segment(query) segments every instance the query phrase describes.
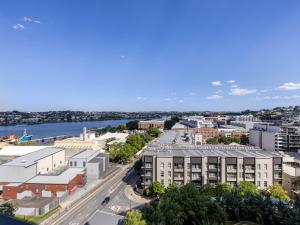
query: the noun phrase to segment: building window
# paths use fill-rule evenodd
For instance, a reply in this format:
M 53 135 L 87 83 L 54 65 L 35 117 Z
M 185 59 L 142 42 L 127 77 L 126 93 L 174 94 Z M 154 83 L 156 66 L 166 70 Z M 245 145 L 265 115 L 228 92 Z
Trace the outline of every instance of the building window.
M 264 187 L 267 187 L 267 181 L 264 181 Z
M 168 168 L 171 168 L 171 163 L 169 161 L 168 166 Z
M 164 181 L 165 180 L 161 179 L 161 184 L 164 185 Z
M 77 161 L 75 161 L 74 164 L 75 167 L 77 167 Z
M 161 177 L 164 177 L 164 171 L 161 171 Z
M 70 167 L 74 166 L 73 165 L 73 162 L 71 160 L 70 162 Z
M 163 169 L 164 169 L 164 163 L 162 161 L 160 164 L 160 168 Z
M 239 169 L 242 170 L 242 164 L 239 164 Z
M 267 173 L 265 171 L 264 176 L 264 178 L 267 178 Z
M 239 178 L 243 178 L 243 173 L 241 172 L 239 172 Z
M 56 164 L 54 164 L 54 169 L 56 166 Z
M 86 162 L 83 162 L 83 167 L 87 166 L 86 165 Z
M 267 169 L 267 164 L 264 164 L 264 169 L 268 170 Z
M 171 171 L 168 171 L 168 176 L 171 177 Z
M 261 182 L 259 181 L 257 181 L 257 186 L 260 187 L 261 186 Z
M 259 171 L 261 168 L 261 164 L 258 164 L 257 167 Z

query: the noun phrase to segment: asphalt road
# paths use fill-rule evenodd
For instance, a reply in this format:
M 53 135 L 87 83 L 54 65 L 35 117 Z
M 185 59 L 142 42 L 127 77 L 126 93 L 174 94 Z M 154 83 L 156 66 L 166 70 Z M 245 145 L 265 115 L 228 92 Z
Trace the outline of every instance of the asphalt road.
M 101 186 L 97 191 L 92 194 L 72 208 L 66 213 L 59 218 L 59 219 L 52 223 L 54 225 L 84 225 L 92 216 L 96 211 L 104 211 L 116 213 L 112 209 L 112 203 L 117 201 L 121 199 L 122 201 L 122 195 L 123 191 L 127 184 L 133 181 L 136 176 L 136 172 L 132 167 L 121 171 Z M 101 205 L 102 201 L 108 196 L 110 197 L 110 201 L 105 205 Z

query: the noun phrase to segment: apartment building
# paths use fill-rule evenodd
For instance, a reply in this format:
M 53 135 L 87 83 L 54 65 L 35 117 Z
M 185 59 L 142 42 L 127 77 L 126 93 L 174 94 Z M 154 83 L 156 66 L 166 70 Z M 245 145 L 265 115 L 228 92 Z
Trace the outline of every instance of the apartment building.
M 285 151 L 298 151 L 300 148 L 300 127 L 294 126 L 275 126 L 268 124 L 256 124 L 250 132 L 249 135 L 249 144 L 268 150 Z
M 142 168 L 142 183 L 143 187 L 148 187 L 154 181 L 158 181 L 167 186 L 174 182 L 179 185 L 181 185 L 192 182 L 199 186 L 207 184 L 228 183 L 233 186 L 237 185 L 240 181 L 246 180 L 255 183 L 260 189 L 264 189 L 276 182 L 282 185 L 282 157 L 278 152 L 264 151 L 256 148 L 243 146 L 206 145 L 197 146 L 185 145 L 187 146 L 171 145 L 149 146 L 142 158 L 143 163 Z
M 139 121 L 138 124 L 138 129 L 142 130 L 146 130 L 150 128 L 155 128 L 164 129 L 164 125 L 165 121 L 163 120 L 149 120 L 145 121 Z

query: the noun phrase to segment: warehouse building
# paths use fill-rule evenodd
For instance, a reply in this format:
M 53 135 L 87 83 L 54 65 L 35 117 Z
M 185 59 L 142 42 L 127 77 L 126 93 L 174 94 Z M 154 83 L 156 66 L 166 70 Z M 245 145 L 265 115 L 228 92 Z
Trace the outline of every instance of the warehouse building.
M 100 179 L 105 171 L 107 170 L 109 162 L 109 158 L 107 154 L 105 153 L 101 153 L 98 151 L 91 150 L 87 150 L 79 153 L 75 155 L 71 158 L 69 160 L 69 167 L 72 168 L 86 168 L 86 174 L 88 179 Z
M 64 165 L 65 161 L 65 151 L 62 149 L 50 147 L 47 147 L 16 158 L 15 158 L 8 162 L 0 165 L 0 183 L 21 183 L 26 181 L 30 179 L 39 174 L 47 174 L 57 168 Z

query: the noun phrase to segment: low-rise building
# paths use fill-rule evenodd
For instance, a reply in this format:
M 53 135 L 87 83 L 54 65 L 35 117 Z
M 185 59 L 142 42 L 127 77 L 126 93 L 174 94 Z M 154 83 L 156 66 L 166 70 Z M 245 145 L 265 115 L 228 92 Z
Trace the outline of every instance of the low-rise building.
M 88 179 L 100 179 L 108 168 L 109 160 L 108 154 L 104 153 L 100 153 L 99 151 L 90 150 L 86 150 L 75 155 L 69 159 L 69 167 L 72 168 L 86 168 L 86 174 Z
M 213 128 L 214 126 L 213 122 L 210 120 L 206 120 L 205 117 L 201 116 L 192 116 L 184 118 L 179 122 L 189 127 L 190 128 Z
M 85 171 L 83 168 L 70 168 L 60 174 L 56 175 L 38 175 L 30 179 L 25 182 L 19 183 L 10 183 L 3 186 L 3 193 L 2 195 L 4 199 L 22 199 L 25 197 L 39 196 L 46 197 L 61 197 L 65 195 L 70 194 L 76 191 L 77 187 L 85 185 L 86 180 Z
M 142 130 L 146 130 L 150 128 L 153 128 L 164 129 L 164 125 L 165 121 L 163 120 L 148 120 L 144 121 L 139 121 L 138 124 L 138 129 Z
M 62 149 L 51 147 L 47 147 L 13 159 L 1 165 L 0 166 L 0 183 L 17 183 L 24 182 L 30 179 L 39 174 L 47 174 L 51 171 L 61 166 L 65 165 L 65 151 Z

